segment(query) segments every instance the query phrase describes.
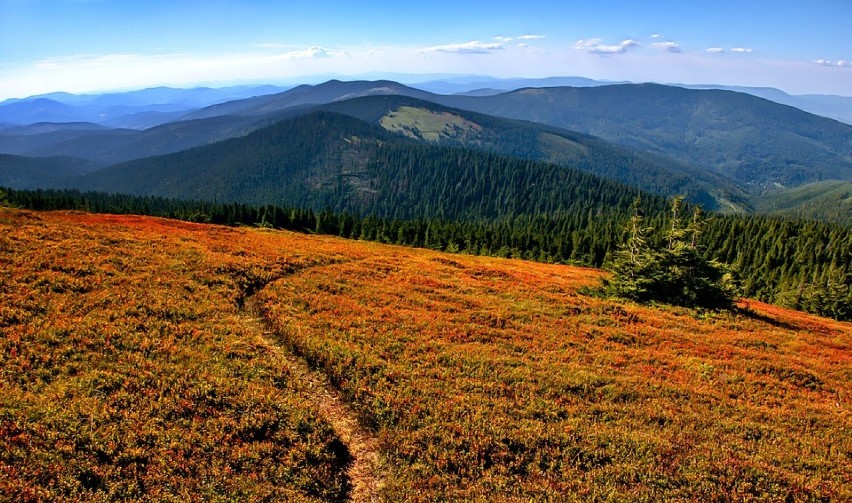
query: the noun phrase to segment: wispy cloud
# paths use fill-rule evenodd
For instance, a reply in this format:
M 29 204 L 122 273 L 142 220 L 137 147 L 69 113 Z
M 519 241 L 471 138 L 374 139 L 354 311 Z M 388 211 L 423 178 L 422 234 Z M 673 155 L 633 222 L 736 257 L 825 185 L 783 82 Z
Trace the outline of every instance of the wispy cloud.
M 708 53 L 717 54 L 723 53 L 725 52 L 724 48 L 718 47 L 711 47 L 704 50 Z
M 65 57 L 51 58 L 40 60 L 33 62 L 33 68 L 40 70 L 75 69 L 110 66 L 115 65 L 145 63 L 153 63 L 165 61 L 170 61 L 189 57 L 189 54 L 177 54 L 143 55 L 128 53 L 117 53 L 113 54 L 94 55 L 90 54 L 79 54 Z
M 630 48 L 640 45 L 637 41 L 630 39 L 626 39 L 615 45 L 604 45 L 601 38 L 594 38 L 590 39 L 577 41 L 574 45 L 575 49 L 582 50 L 593 54 L 604 55 L 626 53 Z
M 306 49 L 292 51 L 282 54 L 281 57 L 285 59 L 297 59 L 320 58 L 335 56 L 338 53 L 332 53 L 324 48 L 317 46 L 313 46 Z
M 653 48 L 663 52 L 676 53 L 681 53 L 682 49 L 677 42 L 667 41 L 669 42 L 662 42 L 652 43 L 651 46 Z
M 471 41 L 466 43 L 442 45 L 426 48 L 421 50 L 421 52 L 428 53 L 440 52 L 447 53 L 470 54 L 486 54 L 495 51 L 503 50 L 504 46 L 500 41 L 492 42 Z
M 651 38 L 656 39 L 661 38 L 662 35 L 658 33 L 655 33 L 651 35 Z
M 538 40 L 546 38 L 546 35 L 528 34 L 521 35 L 512 37 L 506 36 L 498 36 L 494 37 L 494 40 L 500 43 L 506 43 L 514 41 L 523 41 Z
M 823 66 L 836 67 L 852 67 L 852 62 L 842 59 L 835 61 L 830 60 L 826 59 L 819 59 L 815 61 L 815 63 Z
M 752 48 L 740 47 L 735 47 L 730 49 L 730 52 L 737 53 L 750 53 L 752 52 Z
M 258 49 L 267 49 L 277 51 L 268 54 L 276 54 L 279 59 L 304 59 L 347 56 L 349 54 L 344 51 L 332 51 L 320 46 L 313 46 L 303 49 L 294 49 L 292 44 L 287 44 L 273 41 L 255 44 L 251 47 Z M 281 53 L 280 51 L 286 49 L 290 49 L 289 51 Z

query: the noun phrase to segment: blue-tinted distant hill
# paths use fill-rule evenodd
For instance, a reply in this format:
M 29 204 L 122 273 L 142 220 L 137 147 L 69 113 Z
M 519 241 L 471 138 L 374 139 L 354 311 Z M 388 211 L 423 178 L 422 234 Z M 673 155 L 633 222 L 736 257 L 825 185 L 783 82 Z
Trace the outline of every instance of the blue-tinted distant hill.
M 82 95 L 63 93 L 53 93 L 22 99 L 10 99 L 0 103 L 0 123 L 23 125 L 45 122 L 90 122 L 112 127 L 142 129 L 176 120 L 193 110 L 217 103 L 280 92 L 286 88 L 272 86 L 235 86 L 218 89 L 206 88 L 179 89 L 166 87 L 160 87 L 128 92 Z

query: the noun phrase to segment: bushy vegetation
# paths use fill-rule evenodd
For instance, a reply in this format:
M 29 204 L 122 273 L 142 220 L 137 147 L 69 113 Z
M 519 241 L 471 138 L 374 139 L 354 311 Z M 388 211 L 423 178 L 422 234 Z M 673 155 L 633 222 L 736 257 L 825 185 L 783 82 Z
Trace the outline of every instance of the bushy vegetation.
M 750 301 L 747 316 L 728 311 L 703 312 L 672 306 L 652 307 L 581 295 L 579 290 L 596 284 L 603 273 L 587 269 L 364 244 L 370 253 L 361 259 L 308 270 L 273 283 L 258 294 L 261 307 L 286 344 L 329 375 L 377 430 L 391 473 L 384 492 L 387 501 L 799 501 L 850 499 L 848 457 L 852 422 L 842 403 L 849 389 L 848 369 L 852 359 L 852 326 Z
M 284 345 L 328 375 L 377 433 L 385 463 L 393 468 L 381 496 L 390 501 L 483 500 L 849 500 L 848 460 L 852 422 L 842 405 L 849 392 L 852 340 L 850 325 L 750 301 L 747 315 L 625 304 L 578 293 L 597 283 L 604 272 L 574 267 L 443 253 L 286 232 L 192 224 L 141 217 L 0 209 L 3 307 L 0 313 L 0 471 L 0 492 L 12 500 L 221 499 L 335 500 L 346 495 L 345 450 L 310 403 L 309 397 L 270 341 L 248 327 L 238 307 L 249 291 Z
M 320 253 L 301 254 L 294 245 L 256 256 L 253 233 L 149 218 L 69 214 L 43 214 L 0 208 L 0 489 L 0 501 L 200 501 L 233 500 L 326 501 L 343 497 L 349 488 L 345 472 L 348 457 L 328 423 L 313 408 L 304 384 L 292 379 L 288 364 L 262 335 L 247 325 L 237 306 L 247 287 L 280 276 L 290 270 L 333 259 Z
M 609 294 L 642 302 L 657 301 L 690 307 L 729 308 L 734 304 L 736 289 L 732 275 L 723 265 L 705 258 L 699 247 L 699 239 L 704 223 L 701 208 L 696 206 L 688 226 L 683 223 L 683 198 L 677 197 L 672 200 L 670 219 L 666 222 L 664 246 L 653 247 L 650 241 L 652 228 L 645 227 L 639 198 L 634 203 L 633 214 L 626 230 L 627 239 L 614 254 L 614 259 L 610 266 L 614 276 L 603 280 L 604 291 Z

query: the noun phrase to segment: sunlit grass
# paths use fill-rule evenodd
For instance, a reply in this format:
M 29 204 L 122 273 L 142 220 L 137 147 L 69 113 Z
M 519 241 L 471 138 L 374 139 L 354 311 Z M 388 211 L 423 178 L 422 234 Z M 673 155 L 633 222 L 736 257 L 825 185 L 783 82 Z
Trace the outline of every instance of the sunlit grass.
M 393 247 L 365 259 L 313 269 L 277 282 L 260 294 L 269 317 L 290 344 L 339 382 L 381 434 L 387 455 L 398 471 L 386 494 L 390 500 L 526 498 L 541 499 L 707 500 L 848 498 L 852 441 L 849 402 L 851 326 L 751 302 L 752 314 L 704 313 L 666 306 L 649 307 L 582 296 L 577 291 L 596 282 L 602 273 L 592 270 L 517 261 L 456 256 Z
M 345 493 L 344 462 L 330 426 L 310 407 L 301 383 L 291 380 L 287 365 L 260 334 L 248 330 L 236 304 L 244 283 L 330 257 L 283 253 L 257 259 L 248 233 L 151 219 L 70 214 L 34 214 L 2 210 L 0 346 L 0 494 L 12 501 L 79 500 L 208 500 L 224 496 L 240 499 L 326 500 Z
M 251 292 L 279 336 L 279 343 L 328 375 L 378 435 L 390 474 L 382 494 L 388 501 L 483 500 L 739 501 L 744 500 L 843 501 L 852 499 L 851 325 L 750 301 L 737 313 L 704 312 L 667 306 L 644 306 L 583 295 L 605 273 L 591 269 L 460 255 L 258 229 L 236 229 L 138 217 L 0 210 L 0 472 L 0 493 L 13 500 L 230 499 L 325 500 L 343 495 L 347 483 L 335 434 L 312 406 L 275 345 L 247 325 L 240 306 Z

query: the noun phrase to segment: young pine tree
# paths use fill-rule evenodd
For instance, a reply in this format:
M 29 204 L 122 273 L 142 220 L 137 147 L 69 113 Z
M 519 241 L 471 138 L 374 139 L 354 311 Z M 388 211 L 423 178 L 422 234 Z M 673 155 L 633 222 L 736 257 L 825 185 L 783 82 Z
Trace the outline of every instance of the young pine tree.
M 639 198 L 634 202 L 632 216 L 626 231 L 627 238 L 617 251 L 611 266 L 613 277 L 603 283 L 608 294 L 641 302 L 656 301 L 691 307 L 730 308 L 733 304 L 735 293 L 734 283 L 731 275 L 722 264 L 704 258 L 697 244 L 703 224 L 703 214 L 699 207 L 695 211 L 688 226 L 683 226 L 683 197 L 675 197 L 672 202 L 671 216 L 665 231 L 665 247 L 657 248 L 650 246 L 648 239 L 651 229 L 644 227 Z
M 604 279 L 604 288 L 609 295 L 626 298 L 641 302 L 651 300 L 654 296 L 655 285 L 660 281 L 659 253 L 651 248 L 648 241 L 649 235 L 653 229 L 645 226 L 640 196 L 633 201 L 631 218 L 625 229 L 626 239 L 616 252 L 610 267 L 614 275 L 612 279 Z

